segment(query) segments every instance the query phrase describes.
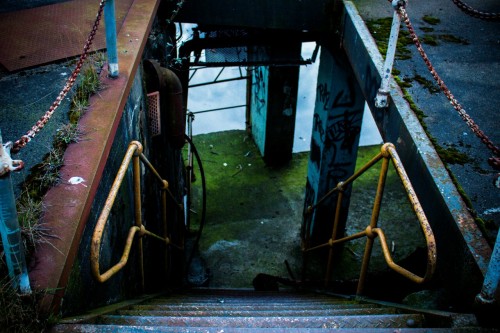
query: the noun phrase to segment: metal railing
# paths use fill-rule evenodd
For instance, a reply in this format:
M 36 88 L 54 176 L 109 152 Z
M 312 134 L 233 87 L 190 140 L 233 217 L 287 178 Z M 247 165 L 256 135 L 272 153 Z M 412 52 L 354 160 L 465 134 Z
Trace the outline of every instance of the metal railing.
M 97 280 L 102 283 L 106 281 L 123 268 L 127 263 L 133 242 L 137 233 L 138 235 L 138 246 L 141 284 L 144 290 L 144 277 L 142 237 L 147 235 L 152 237 L 165 243 L 167 250 L 169 245 L 182 249 L 182 247 L 173 243 L 169 237 L 167 225 L 167 193 L 175 201 L 173 194 L 169 190 L 167 181 L 163 179 L 143 154 L 143 147 L 141 143 L 137 141 L 132 141 L 129 146 L 113 183 L 106 201 L 95 227 L 92 239 L 90 260 L 92 273 Z M 129 165 L 132 161 L 133 165 L 134 200 L 135 218 L 135 226 L 130 228 L 122 256 L 118 263 L 113 266 L 103 273 L 100 272 L 100 252 L 102 236 L 112 207 Z M 140 160 L 153 173 L 155 177 L 161 184 L 162 221 L 163 227 L 163 237 L 147 230 L 142 223 L 141 194 L 141 171 Z M 183 210 L 182 204 L 176 204 L 181 211 Z
M 336 209 L 331 238 L 326 243 L 309 248 L 303 248 L 303 253 L 308 252 L 322 248 L 330 247 L 325 280 L 326 285 L 329 280 L 332 272 L 333 250 L 334 245 L 361 238 L 367 237 L 365 248 L 357 290 L 359 296 L 363 290 L 374 241 L 377 236 L 379 237 L 384 258 L 389 267 L 393 270 L 412 281 L 420 284 L 429 280 L 435 271 L 437 255 L 434 235 L 414 190 L 393 144 L 387 143 L 381 147 L 381 152 L 344 182 L 340 182 L 335 188 L 331 190 L 315 204 L 308 207 L 304 215 L 307 217 L 322 203 L 334 193 L 338 193 Z M 386 179 L 390 160 L 392 160 L 394 166 L 401 180 L 413 209 L 418 219 L 426 241 L 427 247 L 427 262 L 425 275 L 421 277 L 396 264 L 392 258 L 390 250 L 383 230 L 377 226 Z M 343 192 L 346 187 L 379 161 L 383 159 L 380 172 L 376 195 L 374 201 L 370 223 L 365 230 L 352 235 L 337 239 L 338 227 L 340 216 L 341 204 L 343 197 Z

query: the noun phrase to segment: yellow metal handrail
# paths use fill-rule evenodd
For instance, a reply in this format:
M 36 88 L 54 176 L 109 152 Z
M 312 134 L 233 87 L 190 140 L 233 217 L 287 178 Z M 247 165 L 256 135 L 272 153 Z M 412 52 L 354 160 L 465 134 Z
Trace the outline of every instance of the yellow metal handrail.
M 331 274 L 333 257 L 333 245 L 342 243 L 367 236 L 367 238 L 357 290 L 357 295 L 361 294 L 363 290 L 374 240 L 378 236 L 379 236 L 385 261 L 392 270 L 417 283 L 423 283 L 429 280 L 434 273 L 436 265 L 437 253 L 435 240 L 433 232 L 399 157 L 392 143 L 386 143 L 381 148 L 381 152 L 344 182 L 340 182 L 335 188 L 331 190 L 314 205 L 309 206 L 305 214 L 306 216 L 310 214 L 325 200 L 333 194 L 338 192 L 337 202 L 332 233 L 332 235 L 328 242 L 320 245 L 309 248 L 304 248 L 302 252 L 307 252 L 326 247 L 330 247 L 325 281 L 325 285 L 330 278 Z M 427 247 L 427 263 L 425 275 L 421 277 L 396 264 L 393 260 L 383 230 L 377 227 L 383 192 L 390 160 L 392 160 L 394 166 L 402 182 L 413 209 L 418 219 L 426 241 Z M 373 208 L 370 223 L 365 230 L 355 234 L 338 239 L 336 239 L 343 193 L 346 186 L 351 183 L 381 159 L 383 159 Z
M 173 244 L 168 236 L 167 223 L 167 193 L 174 198 L 168 187 L 168 182 L 163 179 L 143 154 L 143 147 L 141 143 L 137 141 L 132 141 L 129 146 L 111 188 L 102 211 L 99 217 L 95 227 L 92 239 L 90 260 L 92 273 L 97 280 L 102 283 L 106 281 L 124 267 L 127 263 L 131 249 L 136 233 L 139 234 L 138 242 L 139 260 L 142 287 L 144 288 L 144 279 L 143 258 L 142 237 L 146 235 L 150 236 L 163 242 L 167 245 L 172 245 L 176 247 L 181 248 L 180 246 Z M 100 274 L 100 252 L 102 236 L 111 210 L 130 163 L 133 163 L 134 200 L 135 218 L 135 226 L 130 228 L 123 253 L 120 261 L 105 272 Z M 162 193 L 161 199 L 162 203 L 162 219 L 164 236 L 160 236 L 147 230 L 142 223 L 141 194 L 141 177 L 140 160 L 151 171 L 162 185 L 161 189 Z M 182 205 L 178 204 L 178 209 L 183 210 Z

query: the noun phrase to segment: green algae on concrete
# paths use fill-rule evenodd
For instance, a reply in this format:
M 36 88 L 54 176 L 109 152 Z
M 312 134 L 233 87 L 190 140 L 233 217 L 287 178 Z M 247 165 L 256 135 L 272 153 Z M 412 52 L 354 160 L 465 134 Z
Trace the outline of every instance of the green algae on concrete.
M 251 288 L 253 279 L 259 272 L 289 278 L 284 261 L 288 261 L 295 277 L 299 278 L 302 265 L 302 254 L 300 248 L 300 235 L 308 159 L 308 152 L 294 154 L 289 164 L 280 168 L 273 168 L 265 165 L 252 139 L 243 131 L 228 131 L 194 136 L 194 142 L 201 156 L 206 177 L 207 189 L 207 218 L 200 244 L 200 253 L 211 272 L 210 287 Z M 379 223 L 385 230 L 396 261 L 403 258 L 422 245 L 422 240 L 418 237 L 419 227 L 400 183 L 391 166 L 388 178 Z M 369 170 L 354 183 L 347 229 L 348 234 L 364 230 L 369 223 L 379 172 L 379 166 Z M 334 269 L 334 279 L 357 279 L 364 242 L 360 241 L 347 244 L 341 263 Z M 360 147 L 358 154 L 357 170 L 380 151 L 380 146 Z M 370 271 L 385 270 L 386 266 L 380 252 L 380 247 L 377 242 Z M 198 179 L 193 186 L 194 196 L 200 196 L 201 185 Z M 314 269 L 309 277 L 314 280 L 322 279 Z M 191 227 L 196 230 L 196 221 Z M 195 200 L 194 207 L 199 206 Z

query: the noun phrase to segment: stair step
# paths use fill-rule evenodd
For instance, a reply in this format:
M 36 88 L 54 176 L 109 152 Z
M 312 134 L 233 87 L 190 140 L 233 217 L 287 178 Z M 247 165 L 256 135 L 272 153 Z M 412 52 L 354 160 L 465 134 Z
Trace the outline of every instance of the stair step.
M 215 316 L 236 317 L 268 317 L 317 316 L 361 315 L 390 314 L 396 313 L 396 310 L 392 308 L 355 308 L 351 309 L 324 309 L 320 310 L 316 309 L 308 310 L 299 309 L 289 310 L 291 309 L 270 310 L 251 309 L 245 310 L 238 309 L 214 310 L 172 310 L 168 311 L 160 310 L 141 310 L 137 309 L 131 310 L 120 310 L 116 312 L 116 315 L 125 316 L 160 316 L 165 317 L 170 316 L 181 317 L 179 316 L 189 317 Z
M 159 332 L 202 333 L 267 333 L 284 332 L 288 333 L 319 332 L 354 333 L 358 332 L 389 333 L 418 333 L 425 332 L 442 333 L 446 332 L 469 333 L 490 332 L 487 328 L 471 327 L 474 323 L 459 325 L 466 327 L 452 328 L 442 326 L 452 326 L 451 322 L 432 321 L 432 316 L 426 320 L 426 315 L 385 305 L 369 303 L 360 303 L 341 298 L 300 293 L 258 293 L 247 291 L 219 291 L 213 292 L 197 291 L 181 294 L 150 298 L 140 303 L 136 302 L 113 308 L 110 313 L 104 311 L 98 316 L 88 316 L 76 317 L 54 327 L 49 331 L 54 333 L 69 332 L 119 332 L 130 333 L 150 331 Z M 438 328 L 422 328 L 427 324 Z
M 142 304 L 191 304 L 195 305 L 212 304 L 234 304 L 243 305 L 266 304 L 323 304 L 327 305 L 344 304 L 356 304 L 356 301 L 340 300 L 332 298 L 311 298 L 313 297 L 305 298 L 282 298 L 273 296 L 265 297 L 199 297 L 201 298 L 193 297 L 184 297 L 180 296 L 178 297 L 173 296 L 165 298 L 157 298 L 146 301 Z
M 473 333 L 498 332 L 486 329 L 476 328 L 439 328 L 435 329 L 423 328 L 402 328 L 395 331 L 394 328 L 263 328 L 207 327 L 187 327 L 173 326 L 169 327 L 147 326 L 102 325 L 86 324 L 82 325 L 68 324 L 60 324 L 53 328 L 47 333 L 118 333 L 140 333 L 145 332 L 166 333 L 170 333 L 174 332 L 179 333 L 392 333 L 396 332 L 401 333 Z
M 340 309 L 354 309 L 377 308 L 381 306 L 377 304 L 360 304 L 356 303 L 340 304 L 329 304 L 325 305 L 319 304 L 287 304 L 285 305 L 277 303 L 270 304 L 266 303 L 262 304 L 242 305 L 235 306 L 234 304 L 200 304 L 196 305 L 192 304 L 178 304 L 174 305 L 170 304 L 142 304 L 131 306 L 127 309 L 130 310 L 149 311 L 153 310 L 162 311 L 206 311 L 229 310 L 237 308 L 239 310 L 245 311 L 250 310 L 272 311 L 279 310 L 294 310 L 298 311 L 302 310 L 309 311 L 331 309 L 329 310 Z
M 326 316 L 286 317 L 220 317 L 216 316 L 196 317 L 178 316 L 180 317 L 167 317 L 163 316 L 153 317 L 106 315 L 99 318 L 97 323 L 107 325 L 157 326 L 202 327 L 211 327 L 272 328 L 367 328 L 394 328 L 421 327 L 423 322 L 423 316 L 415 314 L 406 314 L 392 315 L 371 315 L 349 316 L 336 316 L 332 317 Z

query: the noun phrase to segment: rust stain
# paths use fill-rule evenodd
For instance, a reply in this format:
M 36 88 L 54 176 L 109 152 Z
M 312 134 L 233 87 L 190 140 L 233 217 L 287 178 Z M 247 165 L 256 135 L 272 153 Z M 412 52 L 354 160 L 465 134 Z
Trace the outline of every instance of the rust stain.
M 99 5 L 98 1 L 74 0 L 56 4 L 18 11 L 0 14 L 0 61 L 8 70 L 12 71 L 47 63 L 80 55 L 86 38 L 92 27 Z M 117 25 L 117 31 L 119 31 L 133 0 L 121 0 L 116 2 L 115 8 Z M 93 50 L 100 50 L 106 47 L 105 41 L 104 22 L 102 22 L 93 43 Z M 27 29 L 33 26 L 33 22 L 36 22 L 36 29 Z
M 47 295 L 41 304 L 42 311 L 58 312 L 60 305 L 78 249 L 80 239 L 92 205 L 112 143 L 113 138 L 119 123 L 149 32 L 159 4 L 159 0 L 135 0 L 117 37 L 119 50 L 126 48 L 132 50 L 124 54 L 119 54 L 120 70 L 120 77 L 116 79 L 108 79 L 106 69 L 100 74 L 107 88 L 91 99 L 89 110 L 80 121 L 80 126 L 94 129 L 88 133 L 86 139 L 69 146 L 65 154 L 65 160 L 74 162 L 68 163 L 62 170 L 62 175 L 69 176 L 78 175 L 87 180 L 88 187 L 80 186 L 76 189 L 68 185 L 62 185 L 55 187 L 49 191 L 44 201 L 45 213 L 44 221 L 61 240 L 54 243 L 56 248 L 43 243 L 37 251 L 31 276 L 34 287 L 56 289 L 55 295 Z M 135 35 L 139 36 L 133 48 L 129 48 L 130 38 L 127 34 L 131 26 L 135 28 Z

